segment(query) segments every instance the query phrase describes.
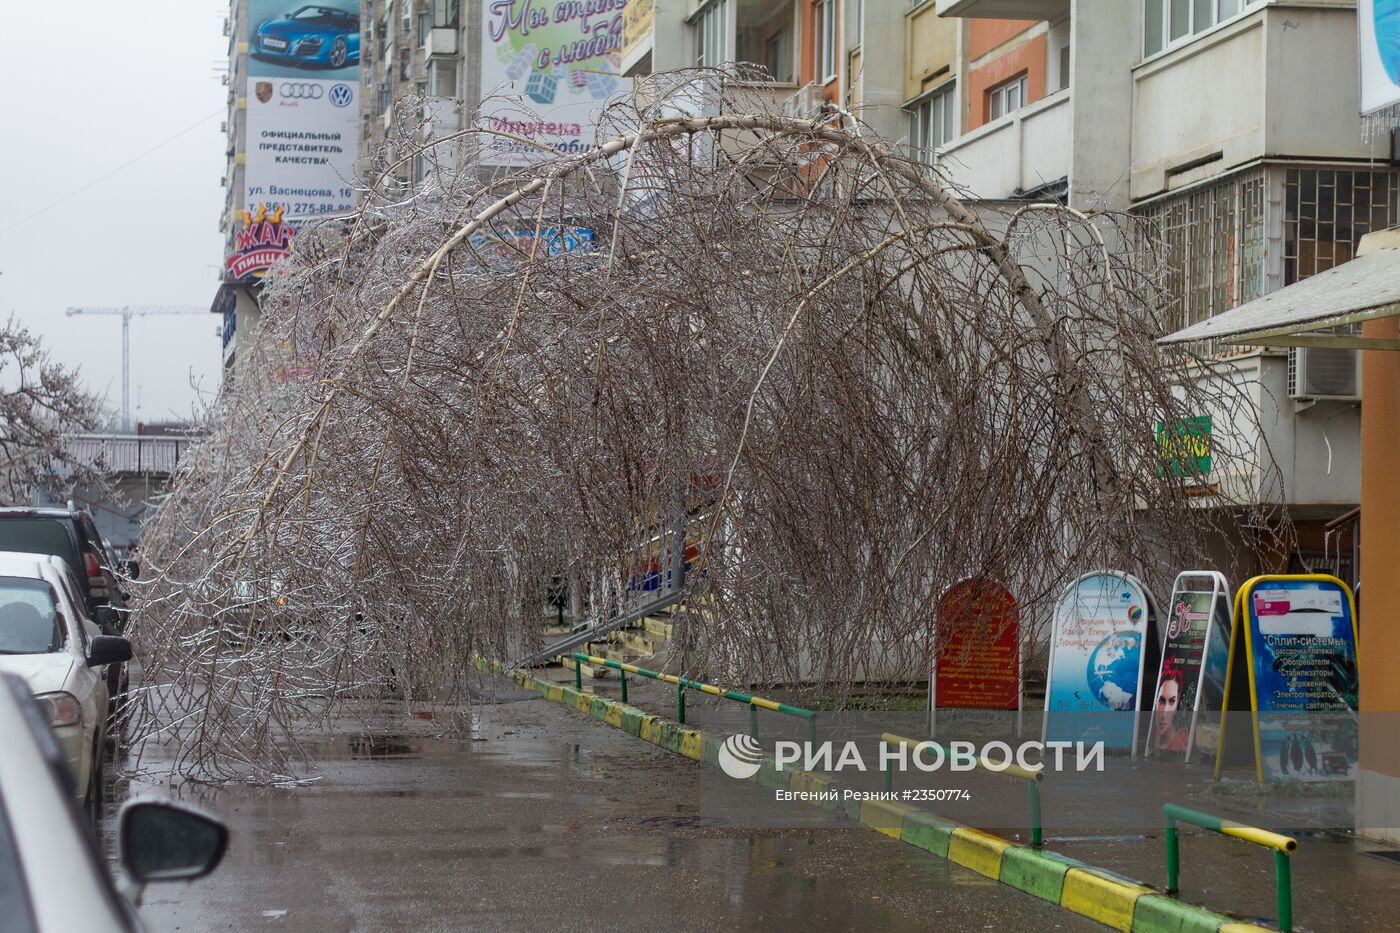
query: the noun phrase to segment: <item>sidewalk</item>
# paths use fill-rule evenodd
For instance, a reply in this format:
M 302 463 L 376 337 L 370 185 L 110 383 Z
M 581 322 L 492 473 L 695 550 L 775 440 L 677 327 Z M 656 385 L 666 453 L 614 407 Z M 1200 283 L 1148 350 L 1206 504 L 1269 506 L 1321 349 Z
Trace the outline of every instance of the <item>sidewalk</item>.
M 1122 874 L 1160 890 L 1166 886 L 1163 803 L 1170 802 L 1292 836 L 1300 842 L 1291 862 L 1295 929 L 1307 931 L 1400 930 L 1400 864 L 1362 854 L 1383 847 L 1356 840 L 1352 834 L 1354 800 L 1352 784 L 1262 789 L 1247 771 L 1232 772 L 1217 784 L 1210 763 L 1186 764 L 1107 756 L 1103 771 L 1053 773 L 1041 783 L 1044 849 Z M 1272 851 L 1184 826 L 1181 830 L 1181 899 L 1242 919 L 1274 925 L 1276 910 Z M 969 798 L 913 805 L 1025 845 L 1029 840 L 1029 807 L 1025 782 L 979 769 L 971 772 L 899 773 L 895 788 L 940 788 L 965 792 Z M 843 769 L 838 776 L 843 785 L 879 791 L 882 777 L 875 768 L 878 734 L 887 730 L 916 739 L 925 737 L 923 713 L 820 714 L 820 738 L 859 741 L 871 769 L 864 773 Z M 686 724 L 722 735 L 749 733 L 749 711 L 745 705 L 687 691 Z M 672 720 L 677 713 L 674 687 L 629 677 L 629 702 Z M 760 742 L 769 754 L 776 739 L 803 741 L 806 724 L 790 717 L 760 711 Z M 584 681 L 585 688 L 616 699 L 620 690 L 616 680 Z M 1026 738 L 1037 738 L 1038 722 L 1028 714 Z M 940 742 L 959 738 L 950 729 L 940 729 Z

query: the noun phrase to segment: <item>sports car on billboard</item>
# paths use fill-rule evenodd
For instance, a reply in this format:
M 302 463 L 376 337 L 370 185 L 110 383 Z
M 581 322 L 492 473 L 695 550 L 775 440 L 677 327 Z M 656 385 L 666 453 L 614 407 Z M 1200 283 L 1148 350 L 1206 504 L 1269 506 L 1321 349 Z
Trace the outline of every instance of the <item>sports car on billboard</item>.
M 301 7 L 281 18 L 266 21 L 258 27 L 254 55 L 290 63 L 338 68 L 359 62 L 360 55 L 360 24 L 358 14 L 331 7 L 310 5 Z

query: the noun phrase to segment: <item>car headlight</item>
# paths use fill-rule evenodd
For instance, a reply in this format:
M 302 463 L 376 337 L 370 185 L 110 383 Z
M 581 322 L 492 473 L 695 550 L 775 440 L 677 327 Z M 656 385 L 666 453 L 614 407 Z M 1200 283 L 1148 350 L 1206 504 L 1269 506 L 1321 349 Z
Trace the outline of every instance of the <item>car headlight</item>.
M 81 706 L 76 697 L 66 692 L 53 692 L 34 696 L 35 700 L 52 727 L 73 725 L 81 722 L 82 714 Z

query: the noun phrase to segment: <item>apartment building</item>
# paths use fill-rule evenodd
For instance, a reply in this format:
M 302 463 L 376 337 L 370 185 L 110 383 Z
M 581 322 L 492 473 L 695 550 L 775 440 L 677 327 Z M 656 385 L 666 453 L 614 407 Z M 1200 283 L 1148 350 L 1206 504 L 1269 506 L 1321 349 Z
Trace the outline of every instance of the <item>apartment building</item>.
M 759 105 L 780 106 L 793 115 L 856 119 L 933 163 L 972 199 L 994 206 L 1049 199 L 1084 209 L 1129 211 L 1148 219 L 1164 243 L 1168 265 L 1162 309 L 1169 330 L 1184 326 L 1346 260 L 1363 234 L 1396 223 L 1400 181 L 1389 138 L 1364 140 L 1358 113 L 1354 0 L 632 0 L 617 12 L 622 25 L 603 67 L 543 70 L 529 60 L 516 90 L 542 108 L 569 88 L 609 93 L 608 69 L 630 78 L 680 68 L 743 62 L 763 69 L 762 79 L 743 82 Z M 1234 575 L 1318 565 L 1338 544 L 1325 525 L 1358 502 L 1360 377 L 1355 352 L 1307 348 L 1236 355 L 1214 376 L 1248 383 L 1264 432 L 1246 441 L 1280 469 L 1219 477 L 1200 499 L 1288 504 L 1301 532 L 1297 547 L 1280 550 L 1269 527 L 1241 527 L 1237 545 L 1253 556 L 1233 569 Z M 397 161 L 406 145 L 455 131 L 482 105 L 483 82 L 538 53 L 533 46 L 483 43 L 483 24 L 498 16 L 480 0 L 360 0 L 358 170 L 362 180 Z M 229 191 L 222 224 L 228 232 L 243 210 L 248 0 L 230 0 Z M 456 158 L 447 146 L 398 163 L 396 183 L 410 187 Z M 247 288 L 220 293 L 231 347 L 256 306 Z M 499 62 L 483 61 L 483 48 L 494 49 Z
M 935 163 L 967 196 L 990 206 L 1049 199 L 1087 210 L 1129 211 L 1149 221 L 1166 250 L 1164 321 L 1173 330 L 1347 260 L 1364 233 L 1396 223 L 1399 176 L 1388 139 L 1364 140 L 1358 110 L 1355 4 L 1349 0 L 774 0 L 657 0 L 640 5 L 622 65 L 633 74 L 734 61 L 759 64 L 770 77 L 771 94 L 795 115 L 842 112 L 907 145 L 912 154 Z M 1287 504 L 1298 531 L 1297 545 L 1278 541 L 1270 524 L 1240 524 L 1232 571 L 1235 576 L 1319 566 L 1349 551 L 1326 526 L 1359 501 L 1359 363 L 1355 351 L 1308 348 L 1238 354 L 1202 378 L 1226 378 L 1246 384 L 1262 430 L 1231 440 L 1279 466 L 1214 477 L 1200 490 L 1202 503 Z M 1244 428 L 1217 418 L 1222 441 Z
M 1165 249 L 1164 322 L 1170 332 L 1348 260 L 1364 234 L 1397 223 L 1397 173 L 1390 138 L 1365 140 L 1359 116 L 1355 4 L 1346 0 L 927 0 L 907 10 L 905 96 L 910 144 L 971 196 L 995 204 L 1052 198 L 1082 209 L 1129 211 L 1148 220 Z M 1331 566 L 1353 575 L 1349 546 L 1329 524 L 1359 501 L 1361 379 L 1356 350 L 1298 348 L 1235 354 L 1202 376 L 1245 384 L 1263 431 L 1236 440 L 1279 468 L 1210 477 L 1201 502 L 1286 503 L 1297 525 L 1297 544 L 1275 541 L 1273 527 L 1241 524 L 1234 545 L 1245 555 L 1232 564 L 1232 576 Z M 1245 429 L 1216 419 L 1222 436 Z

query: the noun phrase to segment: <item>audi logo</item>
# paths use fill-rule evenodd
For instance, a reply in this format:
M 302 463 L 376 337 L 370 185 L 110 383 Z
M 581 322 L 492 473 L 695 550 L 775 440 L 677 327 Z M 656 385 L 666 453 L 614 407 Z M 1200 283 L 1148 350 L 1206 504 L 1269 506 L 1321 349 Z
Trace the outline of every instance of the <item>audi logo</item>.
M 321 84 L 305 82 L 283 82 L 279 88 L 279 95 L 286 99 L 294 99 L 317 100 L 323 96 L 324 90 Z
M 353 93 L 350 87 L 344 84 L 336 84 L 330 89 L 329 96 L 330 101 L 336 108 L 342 108 L 351 104 L 353 97 Z

